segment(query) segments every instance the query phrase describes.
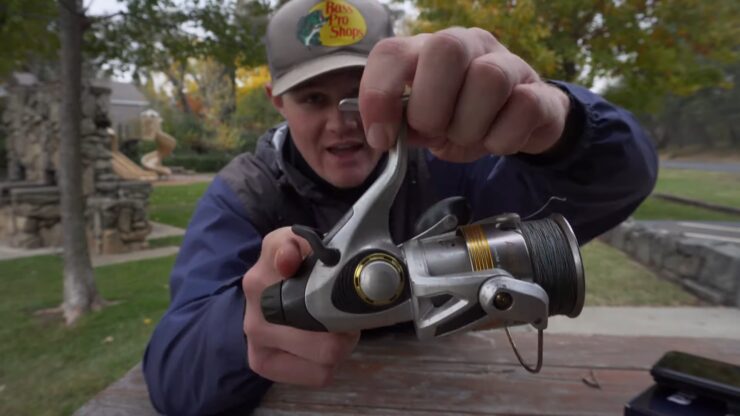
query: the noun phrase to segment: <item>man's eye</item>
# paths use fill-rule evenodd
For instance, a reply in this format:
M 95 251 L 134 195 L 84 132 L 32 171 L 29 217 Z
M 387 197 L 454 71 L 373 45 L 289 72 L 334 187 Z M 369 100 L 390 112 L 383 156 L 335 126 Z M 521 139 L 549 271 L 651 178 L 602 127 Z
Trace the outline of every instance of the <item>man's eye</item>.
M 326 102 L 326 98 L 324 95 L 320 94 L 310 94 L 306 96 L 305 96 L 302 101 L 307 104 L 319 106 L 324 104 Z

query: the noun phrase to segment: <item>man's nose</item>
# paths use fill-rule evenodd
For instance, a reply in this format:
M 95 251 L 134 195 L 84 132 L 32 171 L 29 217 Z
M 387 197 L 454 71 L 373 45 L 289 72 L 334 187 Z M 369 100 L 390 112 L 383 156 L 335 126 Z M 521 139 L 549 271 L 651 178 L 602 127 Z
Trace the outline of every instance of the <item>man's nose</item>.
M 359 112 L 351 111 L 341 111 L 338 107 L 334 107 L 331 111 L 329 118 L 330 127 L 340 133 L 350 132 L 359 130 L 362 131 L 362 125 Z

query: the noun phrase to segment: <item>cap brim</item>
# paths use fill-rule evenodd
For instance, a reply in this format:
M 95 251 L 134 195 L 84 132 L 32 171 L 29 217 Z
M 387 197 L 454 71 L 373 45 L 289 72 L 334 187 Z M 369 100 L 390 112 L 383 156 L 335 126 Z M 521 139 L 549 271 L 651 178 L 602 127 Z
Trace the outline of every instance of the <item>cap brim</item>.
M 304 63 L 292 69 L 277 79 L 272 81 L 272 95 L 276 96 L 285 93 L 290 89 L 314 77 L 330 72 L 341 69 L 356 67 L 365 67 L 367 60 L 367 56 L 344 53 L 337 53 L 318 58 Z

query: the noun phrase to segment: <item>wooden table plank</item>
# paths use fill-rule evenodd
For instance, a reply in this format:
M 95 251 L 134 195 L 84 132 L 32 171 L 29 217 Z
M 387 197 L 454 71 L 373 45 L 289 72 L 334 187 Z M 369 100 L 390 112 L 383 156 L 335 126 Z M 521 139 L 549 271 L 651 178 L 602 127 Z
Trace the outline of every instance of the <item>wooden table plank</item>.
M 652 380 L 647 370 L 667 351 L 675 349 L 740 364 L 740 340 L 661 337 L 636 337 L 545 334 L 544 367 L 540 374 L 530 374 L 520 367 L 502 330 L 463 334 L 422 343 L 409 334 L 390 333 L 363 339 L 351 358 L 339 370 L 333 384 L 323 389 L 311 389 L 285 385 L 274 385 L 254 414 L 262 416 L 307 415 L 464 415 L 493 414 L 528 415 L 584 415 L 621 414 L 624 404 L 651 384 Z M 154 415 L 139 366 L 80 408 L 75 416 Z M 513 334 L 523 355 L 532 361 L 535 355 L 536 339 L 535 332 Z
M 740 341 L 729 339 L 713 339 L 639 336 L 633 337 L 598 335 L 577 335 L 549 334 L 544 334 L 544 365 L 645 369 L 649 369 L 664 352 L 675 349 L 727 361 L 740 362 Z M 443 338 L 427 342 L 421 342 L 412 337 L 402 334 L 388 334 L 364 341 L 353 355 L 376 355 L 392 357 L 396 359 L 434 361 L 454 361 L 507 364 L 518 364 L 509 344 L 504 332 L 498 331 L 473 332 Z M 525 333 L 512 333 L 522 355 L 534 360 L 536 352 L 536 335 L 533 331 Z M 625 359 L 625 354 L 630 354 L 629 359 Z
M 148 392 L 144 378 L 141 369 L 141 365 L 139 364 L 133 368 L 122 378 L 111 385 L 75 412 L 73 416 L 157 416 L 158 414 L 152 406 L 149 400 Z
M 462 363 L 428 366 L 422 363 L 400 366 L 381 364 L 371 359 L 363 363 L 352 361 L 344 367 L 331 387 L 324 389 L 309 389 L 283 385 L 276 385 L 266 397 L 261 407 L 267 411 L 275 402 L 308 405 L 332 405 L 340 407 L 378 408 L 416 411 L 482 414 L 499 413 L 523 415 L 533 414 L 546 415 L 571 415 L 618 414 L 629 399 L 651 384 L 651 378 L 646 372 L 633 370 L 599 370 L 591 374 L 589 370 L 558 367 L 548 367 L 536 376 L 513 366 L 492 364 L 478 365 Z M 586 377 L 594 377 L 601 388 L 591 387 L 582 381 Z
M 352 414 L 362 408 L 367 414 L 415 411 L 430 414 L 513 414 L 568 415 L 621 414 L 624 404 L 653 383 L 647 370 L 667 351 L 677 349 L 727 361 L 740 362 L 740 342 L 734 340 L 663 337 L 641 337 L 545 335 L 544 367 L 541 373 L 532 375 L 520 367 L 502 330 L 458 335 L 424 343 L 404 334 L 386 334 L 365 340 L 339 372 L 334 383 L 326 389 L 316 390 L 278 384 L 266 395 L 258 415 L 283 414 L 287 406 L 290 410 L 303 409 L 301 414 Z M 536 350 L 535 332 L 513 334 L 523 354 L 533 360 Z M 583 379 L 596 380 L 600 388 L 590 387 Z

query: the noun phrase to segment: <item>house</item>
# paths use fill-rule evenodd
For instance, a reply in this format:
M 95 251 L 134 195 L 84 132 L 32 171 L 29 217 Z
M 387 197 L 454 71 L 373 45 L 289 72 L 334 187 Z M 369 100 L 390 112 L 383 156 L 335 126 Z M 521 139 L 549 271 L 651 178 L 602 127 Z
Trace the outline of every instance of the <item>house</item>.
M 150 108 L 150 103 L 135 84 L 112 81 L 107 81 L 111 91 L 110 108 L 109 115 L 112 125 L 116 132 L 119 138 L 119 143 L 133 139 L 140 139 L 140 134 L 139 117 L 142 112 Z

